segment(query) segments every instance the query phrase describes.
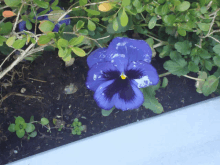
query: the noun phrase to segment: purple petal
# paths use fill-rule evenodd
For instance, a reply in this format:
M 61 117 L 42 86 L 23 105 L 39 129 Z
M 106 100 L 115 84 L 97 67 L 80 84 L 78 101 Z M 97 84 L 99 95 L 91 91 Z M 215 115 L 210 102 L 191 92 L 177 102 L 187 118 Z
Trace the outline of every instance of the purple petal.
M 60 27 L 59 24 L 56 24 L 53 30 L 53 32 L 58 32 Z
M 26 21 L 21 21 L 18 25 L 19 32 L 20 31 L 27 30 L 26 27 Z
M 104 62 L 100 63 L 96 63 L 88 72 L 87 81 L 86 83 L 88 89 L 89 88 L 91 90 L 96 91 L 97 88 L 103 83 L 109 80 L 115 79 L 120 77 L 120 73 L 117 69 L 117 68 L 113 66 L 114 65 L 109 62 Z
M 114 94 L 115 107 L 124 111 L 138 108 L 142 105 L 144 101 L 144 97 L 142 92 L 132 83 L 130 83 L 130 87 L 127 87 L 127 89 L 121 91 L 115 95 Z
M 128 58 L 128 63 L 130 63 L 132 61 L 137 61 L 141 60 L 149 63 L 151 62 L 152 52 L 152 51 L 149 45 L 143 40 L 138 40 L 126 38 L 117 37 L 113 39 L 108 48 L 106 56 L 107 55 L 108 57 L 112 57 L 116 54 L 122 54 L 126 55 L 126 58 Z
M 144 88 L 151 85 L 156 85 L 159 81 L 159 77 L 155 68 L 150 64 L 146 62 L 142 61 L 132 61 L 127 68 L 127 71 L 125 72 L 126 76 L 130 79 L 134 79 L 131 81 L 139 88 Z
M 108 86 L 114 82 L 114 80 L 111 80 L 107 81 L 101 84 L 95 92 L 94 97 L 94 98 L 96 101 L 99 107 L 105 110 L 110 110 L 114 105 L 114 99 L 113 97 L 109 99 L 110 98 L 107 98 L 104 92 Z
M 97 49 L 90 54 L 87 58 L 87 63 L 90 69 L 94 64 L 101 62 L 104 62 L 106 57 L 106 52 L 107 48 L 100 48 L 98 49 Z

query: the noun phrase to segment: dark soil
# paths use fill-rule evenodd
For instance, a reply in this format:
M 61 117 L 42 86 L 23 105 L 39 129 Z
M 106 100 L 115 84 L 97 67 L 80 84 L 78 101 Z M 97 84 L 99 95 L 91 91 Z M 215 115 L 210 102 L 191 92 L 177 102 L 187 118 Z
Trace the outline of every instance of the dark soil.
M 123 111 L 115 109 L 109 117 L 102 117 L 101 110 L 97 105 L 93 98 L 93 92 L 87 89 L 85 85 L 88 70 L 86 58 L 77 58 L 73 66 L 65 67 L 63 62 L 55 52 L 44 52 L 44 55 L 36 60 L 31 64 L 27 62 L 21 63 L 11 72 L 1 80 L 1 99 L 4 98 L 0 108 L 0 164 L 4 164 L 10 162 L 32 155 L 87 137 L 118 127 L 157 115 L 142 106 L 138 109 L 127 111 Z M 169 85 L 164 89 L 159 89 L 156 96 L 164 108 L 165 113 L 172 110 L 205 100 L 215 96 L 214 95 L 207 97 L 197 93 L 195 87 L 195 81 L 184 77 L 180 77 L 168 75 Z M 65 121 L 65 128 L 60 131 L 53 129 L 47 133 L 47 129 L 39 124 L 35 124 L 38 135 L 34 138 L 27 140 L 27 137 L 20 139 L 15 134 L 8 131 L 8 126 L 15 121 L 14 116 L 22 116 L 27 123 L 34 114 L 35 121 L 39 121 L 42 117 L 48 118 L 50 122 L 50 127 L 54 127 L 53 118 Z M 76 116 L 82 123 L 87 126 L 87 131 L 82 133 L 80 136 L 71 134 L 68 124 L 71 124 Z M 157 70 L 159 74 L 167 72 L 163 68 L 163 59 L 153 59 L 152 64 Z M 64 88 L 72 82 L 78 88 L 77 92 L 68 95 L 64 93 Z M 22 88 L 26 89 L 22 96 L 14 95 L 16 93 L 21 93 Z M 40 96 L 44 99 L 36 98 L 30 98 L 27 96 Z M 7 86 L 10 81 L 13 86 Z M 195 73 L 191 76 L 197 76 Z

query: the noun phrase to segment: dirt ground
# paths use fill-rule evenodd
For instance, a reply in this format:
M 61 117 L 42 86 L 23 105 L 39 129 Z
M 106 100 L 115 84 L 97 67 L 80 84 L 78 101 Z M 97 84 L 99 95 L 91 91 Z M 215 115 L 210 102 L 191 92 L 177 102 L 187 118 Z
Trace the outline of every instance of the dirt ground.
M 73 66 L 66 67 L 61 59 L 58 57 L 56 52 L 44 52 L 43 56 L 39 58 L 32 63 L 26 62 L 21 63 L 11 72 L 7 76 L 0 80 L 1 84 L 1 95 L 2 103 L 0 109 L 0 164 L 4 164 L 10 162 L 44 151 L 100 133 L 118 127 L 157 115 L 142 106 L 137 109 L 123 112 L 123 111 L 115 109 L 111 115 L 107 117 L 103 117 L 99 108 L 93 98 L 93 92 L 87 89 L 85 85 L 88 69 L 86 58 L 77 58 Z M 214 94 L 208 97 L 202 95 L 197 93 L 195 87 L 195 81 L 186 78 L 168 75 L 169 85 L 164 89 L 159 89 L 156 96 L 164 108 L 165 113 L 172 110 L 214 97 Z M 49 133 L 46 128 L 38 124 L 35 124 L 38 135 L 34 138 L 27 140 L 27 137 L 20 139 L 15 134 L 8 131 L 8 126 L 15 121 L 13 116 L 22 116 L 28 123 L 32 115 L 34 115 L 35 120 L 39 121 L 43 117 L 49 118 L 50 123 L 50 127 L 54 127 L 53 122 L 53 118 L 61 120 L 65 122 L 65 127 L 60 131 L 54 128 Z M 80 136 L 76 135 L 72 135 L 68 124 L 71 124 L 76 116 L 83 124 L 87 126 L 87 131 L 82 133 Z M 153 59 L 152 64 L 157 70 L 159 74 L 167 72 L 163 68 L 163 59 Z M 68 95 L 64 93 L 64 88 L 72 83 L 77 92 Z M 195 73 L 191 76 L 197 76 Z

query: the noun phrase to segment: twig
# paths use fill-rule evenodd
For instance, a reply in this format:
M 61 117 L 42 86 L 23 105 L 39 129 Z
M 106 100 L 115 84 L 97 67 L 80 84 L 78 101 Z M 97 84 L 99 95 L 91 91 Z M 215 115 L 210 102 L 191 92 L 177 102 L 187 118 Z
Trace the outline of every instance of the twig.
M 19 96 L 27 98 L 41 99 L 45 98 L 44 97 L 38 96 L 26 95 L 14 92 L 10 93 L 4 96 L 0 101 L 0 106 L 1 106 L 4 100 L 13 95 Z
M 203 79 L 195 78 L 187 75 L 182 75 L 185 77 L 198 81 L 206 81 Z
M 215 38 L 211 36 L 207 36 L 210 38 L 211 38 L 217 42 L 220 43 L 220 41 Z
M 15 48 L 4 60 L 1 64 L 0 66 L 0 70 L 1 68 L 5 62 L 16 50 Z
M 22 4 L 19 10 L 17 15 L 16 20 L 13 27 L 13 34 L 15 32 L 16 26 L 18 22 L 21 10 L 22 9 L 24 4 L 22 2 Z
M 33 44 L 29 45 L 29 46 L 16 60 L 9 66 L 1 72 L 0 73 L 0 79 L 6 74 L 15 66 L 21 61 L 25 58 L 25 56 L 27 53 L 35 44 L 31 43 Z
M 46 83 L 47 81 L 40 80 L 31 78 L 27 78 L 35 81 L 43 82 Z

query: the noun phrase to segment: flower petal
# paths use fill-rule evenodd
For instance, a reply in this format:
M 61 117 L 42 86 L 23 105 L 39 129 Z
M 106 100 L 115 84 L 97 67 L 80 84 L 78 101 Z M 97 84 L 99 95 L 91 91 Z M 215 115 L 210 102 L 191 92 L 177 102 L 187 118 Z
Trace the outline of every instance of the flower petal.
M 125 54 L 128 59 L 128 63 L 130 63 L 132 61 L 137 61 L 141 60 L 149 63 L 151 62 L 152 52 L 152 51 L 149 45 L 143 40 L 138 40 L 127 38 L 125 38 L 117 37 L 113 39 L 108 48 L 106 56 L 111 57 L 115 55 L 116 54 Z
M 144 88 L 151 85 L 156 85 L 159 81 L 159 77 L 155 68 L 150 64 L 146 62 L 142 61 L 132 61 L 127 68 L 126 72 L 125 73 L 129 79 L 133 79 L 132 83 L 133 82 L 138 88 Z
M 124 111 L 127 110 L 135 109 L 139 107 L 143 104 L 144 100 L 144 98 L 143 94 L 133 83 L 129 82 L 129 85 L 114 96 L 115 107 Z
M 97 63 L 94 65 L 92 67 L 88 72 L 87 80 L 86 84 L 88 89 L 95 91 L 99 86 L 100 85 L 105 82 L 109 80 L 115 79 L 120 77 L 120 73 L 117 69 L 112 63 L 108 62 L 100 62 L 102 63 Z
M 101 93 L 105 100 L 108 100 L 114 103 L 115 107 L 119 109 L 126 110 L 138 108 L 143 103 L 144 99 L 142 92 L 133 84 L 130 83 L 132 82 L 128 79 L 122 79 L 120 78 L 116 79 L 104 87 L 106 88 L 104 90 L 102 84 L 100 85 L 96 91 L 102 90 L 101 91 L 99 94 L 99 98 L 101 97 L 100 94 Z M 105 103 L 104 101 L 100 99 L 96 99 L 98 102 L 98 104 L 102 109 Z M 99 102 L 102 101 L 104 102 Z
M 26 27 L 26 21 L 21 21 L 18 25 L 19 32 L 20 31 L 27 30 Z
M 105 110 L 110 110 L 114 105 L 114 97 L 109 98 L 105 95 L 105 91 L 107 87 L 115 81 L 116 80 L 111 80 L 107 81 L 101 84 L 95 92 L 94 97 L 94 98 L 96 101 L 99 107 Z
M 106 52 L 107 48 L 101 48 L 97 49 L 90 54 L 87 58 L 87 63 L 90 69 L 94 64 L 95 64 L 97 63 L 107 61 L 105 60 L 106 56 Z

